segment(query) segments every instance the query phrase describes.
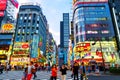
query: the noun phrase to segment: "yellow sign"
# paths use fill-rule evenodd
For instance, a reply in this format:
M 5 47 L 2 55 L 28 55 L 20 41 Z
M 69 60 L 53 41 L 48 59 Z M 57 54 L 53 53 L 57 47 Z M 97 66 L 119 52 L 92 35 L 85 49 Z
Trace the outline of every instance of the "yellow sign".
M 5 23 L 2 27 L 2 30 L 9 30 L 7 31 L 14 29 L 14 26 L 12 24 L 8 23 L 6 25 Z

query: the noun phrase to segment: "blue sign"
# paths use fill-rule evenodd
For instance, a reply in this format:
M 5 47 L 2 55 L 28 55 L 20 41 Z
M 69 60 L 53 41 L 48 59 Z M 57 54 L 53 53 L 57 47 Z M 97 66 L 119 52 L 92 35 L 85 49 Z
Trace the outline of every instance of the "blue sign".
M 39 37 L 38 35 L 33 35 L 33 39 L 31 47 L 31 55 L 30 53 L 31 58 L 37 58 L 38 56 L 38 49 Z

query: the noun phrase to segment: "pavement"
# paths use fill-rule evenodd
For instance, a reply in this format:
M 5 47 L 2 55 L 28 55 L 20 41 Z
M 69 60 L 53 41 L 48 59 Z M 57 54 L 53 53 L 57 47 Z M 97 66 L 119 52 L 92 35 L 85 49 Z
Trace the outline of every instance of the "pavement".
M 92 74 L 92 72 L 89 76 L 88 74 L 88 80 L 120 80 L 120 75 L 105 74 L 104 74 L 102 71 L 100 74 L 101 75 Z M 23 75 L 23 71 L 9 71 L 8 73 L 4 72 L 2 73 L 4 74 L 0 74 L 0 80 L 21 80 Z M 50 78 L 50 74 L 52 73 L 45 71 L 38 71 L 37 74 L 37 78 L 33 80 L 49 80 Z M 65 80 L 72 80 L 71 75 L 71 73 L 73 72 L 69 71 L 67 73 L 67 79 Z M 58 79 L 56 80 L 60 80 L 60 72 L 58 72 Z

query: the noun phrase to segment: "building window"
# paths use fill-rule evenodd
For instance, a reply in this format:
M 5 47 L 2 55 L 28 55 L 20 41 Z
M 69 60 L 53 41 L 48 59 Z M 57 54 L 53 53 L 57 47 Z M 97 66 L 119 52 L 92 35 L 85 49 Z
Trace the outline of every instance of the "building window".
M 21 20 L 24 18 L 21 16 L 20 19 Z
M 108 34 L 110 32 L 107 30 L 102 30 L 101 33 L 104 34 Z

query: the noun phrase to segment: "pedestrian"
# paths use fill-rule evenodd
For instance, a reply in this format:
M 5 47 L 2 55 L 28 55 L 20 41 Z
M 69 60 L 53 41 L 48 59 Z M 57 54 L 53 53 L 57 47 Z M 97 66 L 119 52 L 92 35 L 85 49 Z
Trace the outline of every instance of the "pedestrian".
M 61 80 L 66 80 L 66 76 L 68 67 L 67 66 L 63 64 L 60 69 L 61 75 Z
M 84 80 L 85 77 L 85 80 L 87 80 L 86 72 L 86 68 L 84 64 L 84 62 L 82 62 L 80 68 L 81 80 Z
M 79 64 L 76 62 L 75 62 L 72 69 L 72 72 L 74 79 L 75 80 L 79 80 L 78 74 L 79 68 Z M 76 79 L 76 78 L 77 78 L 78 79 Z
M 92 67 L 91 69 L 91 66 L 89 62 L 88 64 L 88 69 L 87 67 L 88 71 L 89 76 L 90 75 Z
M 29 66 L 28 64 L 28 69 L 27 80 L 31 80 L 32 76 L 34 72 L 35 66 L 34 68 L 33 62 L 30 62 Z
M 50 72 L 50 68 L 51 68 L 48 64 L 47 68 L 47 72 Z
M 27 79 L 28 69 L 28 64 L 26 64 L 26 67 L 25 65 L 24 70 L 22 80 L 26 80 Z
M 7 74 L 10 69 L 10 65 L 7 61 L 6 66 L 6 72 Z
M 3 66 L 0 61 L 0 72 L 2 75 L 4 67 Z
M 36 62 L 34 66 L 35 68 L 35 69 L 33 73 L 34 77 L 33 78 L 34 80 L 37 76 L 36 73 L 38 68 L 38 64 Z
M 52 67 L 51 72 L 52 70 L 50 80 L 57 80 L 57 70 L 58 70 L 56 65 L 54 64 Z

